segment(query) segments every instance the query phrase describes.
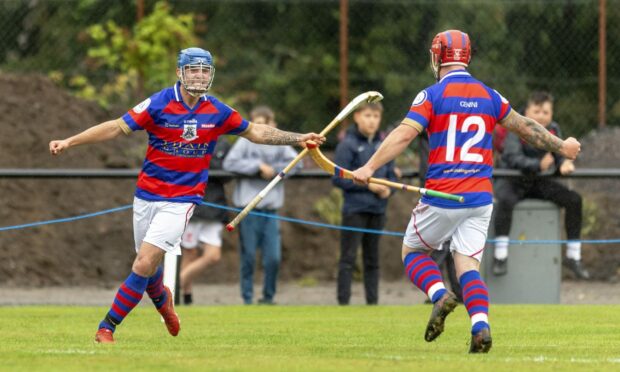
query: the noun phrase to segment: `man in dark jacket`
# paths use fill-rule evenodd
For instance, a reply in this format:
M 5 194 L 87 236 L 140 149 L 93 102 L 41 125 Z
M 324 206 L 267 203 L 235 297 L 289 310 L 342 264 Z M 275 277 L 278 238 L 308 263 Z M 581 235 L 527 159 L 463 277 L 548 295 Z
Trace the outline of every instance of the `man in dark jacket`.
M 349 304 L 351 293 L 351 284 L 358 246 L 362 244 L 364 275 L 364 285 L 367 304 L 374 305 L 378 303 L 379 261 L 379 234 L 356 232 L 342 230 L 341 235 L 341 252 L 339 264 L 337 296 L 339 304 L 344 305 Z M 333 177 L 333 184 L 343 190 L 344 200 L 342 212 L 342 225 L 366 229 L 382 230 L 386 222 L 385 213 L 388 199 L 392 192 L 389 188 L 381 185 L 370 184 L 366 187 L 357 185 L 350 180 Z M 378 134 L 383 108 L 380 103 L 372 103 L 361 106 L 354 114 L 355 125 L 350 127 L 343 141 L 336 147 L 335 163 L 346 169 L 356 169 L 366 163 L 381 144 Z M 396 180 L 393 161 L 375 171 L 374 177 Z
M 183 295 L 183 300 L 186 305 L 193 303 L 192 292 L 192 281 L 208 267 L 218 262 L 221 258 L 222 232 L 224 225 L 229 219 L 226 210 L 202 205 L 197 205 L 183 235 L 181 245 L 183 249 L 180 277 L 180 284 Z M 225 179 L 210 178 L 208 188 L 203 201 L 224 206 L 227 204 L 224 188 Z M 211 169 L 222 169 L 222 164 L 231 146 L 225 137 L 219 137 L 211 159 L 210 165 Z
M 582 197 L 576 192 L 569 189 L 563 184 L 546 177 L 540 177 L 541 174 L 558 173 L 564 175 L 572 173 L 575 168 L 573 162 L 558 155 L 535 148 L 519 139 L 515 134 L 509 133 L 505 138 L 503 149 L 498 168 L 508 168 L 521 170 L 524 176 L 519 178 L 499 178 L 494 187 L 497 204 L 495 220 L 495 230 L 496 238 L 493 271 L 496 276 L 507 274 L 508 243 L 513 211 L 516 204 L 523 199 L 530 198 L 548 200 L 565 209 L 565 227 L 568 240 L 565 263 L 578 279 L 589 279 L 589 272 L 583 268 L 581 261 L 581 244 L 580 240 L 582 223 Z M 529 97 L 525 111 L 525 116 L 529 117 L 544 125 L 553 134 L 561 138 L 562 136 L 559 125 L 552 120 L 553 110 L 553 97 L 547 92 L 534 92 Z

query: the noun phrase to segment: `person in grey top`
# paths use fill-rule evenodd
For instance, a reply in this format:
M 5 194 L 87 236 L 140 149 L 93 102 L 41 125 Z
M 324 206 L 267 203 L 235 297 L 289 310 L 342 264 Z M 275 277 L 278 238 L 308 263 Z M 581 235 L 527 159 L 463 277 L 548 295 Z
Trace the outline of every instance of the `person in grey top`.
M 239 224 L 240 252 L 241 295 L 245 304 L 253 304 L 253 277 L 255 264 L 256 250 L 261 248 L 264 273 L 263 296 L 257 303 L 262 304 L 273 304 L 276 288 L 277 279 L 281 258 L 281 248 L 279 223 L 277 219 L 265 216 L 257 216 L 250 214 Z M 223 163 L 224 170 L 252 177 L 238 179 L 233 194 L 233 206 L 241 208 L 245 207 L 269 182 L 272 178 L 286 167 L 296 157 L 297 153 L 291 146 L 270 146 L 258 145 L 241 138 L 235 142 Z M 282 207 L 284 200 L 284 183 L 280 183 L 267 194 L 254 211 L 269 215 L 276 215 L 278 209 Z M 252 122 L 262 123 L 276 126 L 274 112 L 266 106 L 258 106 L 250 114 Z M 301 169 L 301 162 L 296 167 L 292 169 L 289 175 Z

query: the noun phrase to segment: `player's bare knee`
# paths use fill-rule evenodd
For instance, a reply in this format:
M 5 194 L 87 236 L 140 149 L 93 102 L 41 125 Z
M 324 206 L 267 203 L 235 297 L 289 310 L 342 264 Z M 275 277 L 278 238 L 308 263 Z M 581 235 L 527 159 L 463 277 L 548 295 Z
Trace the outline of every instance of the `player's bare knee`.
M 457 276 L 460 278 L 463 274 L 469 271 L 479 271 L 480 263 L 478 259 L 458 253 L 459 252 L 454 252 L 453 255 Z
M 140 252 L 132 264 L 131 270 L 135 273 L 142 276 L 149 277 L 153 275 L 157 269 L 161 260 L 161 256 L 154 254 L 140 254 Z
M 420 253 L 427 254 L 431 251 L 427 248 L 413 248 L 403 244 L 402 247 L 402 257 L 401 257 L 403 262 L 408 254 L 413 253 Z

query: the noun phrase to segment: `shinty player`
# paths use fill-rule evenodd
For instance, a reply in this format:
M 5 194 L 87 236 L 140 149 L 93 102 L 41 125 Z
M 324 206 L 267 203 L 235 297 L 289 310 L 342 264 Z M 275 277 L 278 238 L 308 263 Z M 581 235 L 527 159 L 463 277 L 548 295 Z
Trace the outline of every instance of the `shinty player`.
M 512 110 L 508 101 L 497 92 L 472 77 L 467 70 L 471 57 L 470 36 L 458 30 L 448 30 L 435 35 L 430 49 L 431 65 L 437 83 L 421 91 L 414 100 L 409 112 L 400 125 L 390 133 L 376 153 L 365 165 L 354 172 L 355 181 L 365 184 L 374 171 L 399 155 L 420 132 L 427 130 L 430 145 L 429 166 L 426 177 L 426 188 L 460 195 L 465 198 L 465 203 L 423 197 L 413 211 L 402 246 L 402 257 L 407 275 L 414 284 L 429 296 L 434 305 L 425 333 L 425 341 L 432 342 L 443 332 L 445 319 L 457 305 L 456 296 L 445 289 L 441 273 L 429 254 L 430 250 L 440 248 L 443 241 L 451 239 L 450 245 L 463 294 L 463 299 L 472 323 L 470 353 L 487 353 L 492 345 L 488 315 L 488 290 L 479 273 L 479 269 L 492 211 L 492 133 L 496 122 L 514 132 L 533 146 L 560 154 L 574 160 L 581 149 L 579 142 L 573 138 L 563 140 L 553 135 L 537 122 Z
M 58 155 L 72 147 L 110 140 L 122 134 L 127 135 L 136 130 L 147 130 L 149 143 L 143 166 L 138 178 L 133 207 L 133 221 L 136 256 L 129 276 L 120 287 L 109 311 L 99 325 L 94 341 L 101 343 L 114 343 L 113 332 L 128 314 L 140 301 L 146 291 L 164 320 L 169 333 L 175 337 L 180 329 L 179 319 L 174 309 L 171 292 L 162 282 L 163 270 L 160 264 L 166 252 L 180 254 L 181 237 L 191 216 L 195 205 L 202 201 L 207 183 L 210 159 L 218 137 L 225 134 L 233 134 L 242 136 L 253 142 L 274 145 L 302 145 L 308 140 L 323 142 L 325 138 L 314 133 L 301 134 L 282 131 L 267 125 L 256 124 L 246 121 L 234 110 L 207 93 L 212 84 L 215 70 L 211 54 L 207 51 L 199 48 L 190 48 L 179 51 L 176 72 L 178 79 L 175 85 L 154 94 L 119 118 L 101 123 L 67 139 L 50 141 L 49 148 L 52 155 Z

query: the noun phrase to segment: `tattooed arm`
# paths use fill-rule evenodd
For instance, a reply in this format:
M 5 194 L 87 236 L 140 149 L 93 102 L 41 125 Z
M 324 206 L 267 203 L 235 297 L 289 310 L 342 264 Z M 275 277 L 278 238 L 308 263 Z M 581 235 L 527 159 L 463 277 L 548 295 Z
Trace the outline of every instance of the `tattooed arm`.
M 571 137 L 565 140 L 560 139 L 552 134 L 543 126 L 534 120 L 521 115 L 513 110 L 499 123 L 504 127 L 513 132 L 532 145 L 539 148 L 552 152 L 557 153 L 570 159 L 575 159 L 580 150 L 580 145 L 578 141 Z
M 305 134 L 283 131 L 271 126 L 262 124 L 251 123 L 251 124 L 247 131 L 240 135 L 255 143 L 273 145 L 297 145 L 304 146 L 306 141 L 313 141 L 322 144 L 325 140 L 324 136 L 313 133 L 309 133 Z

